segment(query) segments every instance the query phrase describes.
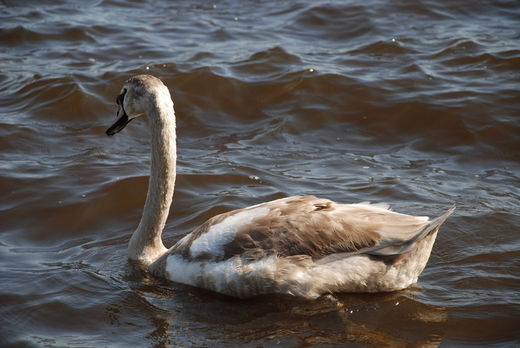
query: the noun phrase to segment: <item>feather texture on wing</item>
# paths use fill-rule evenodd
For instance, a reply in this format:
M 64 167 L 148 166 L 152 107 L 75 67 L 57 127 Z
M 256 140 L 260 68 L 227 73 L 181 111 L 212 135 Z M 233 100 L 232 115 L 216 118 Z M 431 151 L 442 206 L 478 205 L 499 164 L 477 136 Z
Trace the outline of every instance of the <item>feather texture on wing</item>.
M 400 253 L 401 248 L 422 233 L 430 223 L 426 217 L 416 217 L 392 212 L 386 207 L 366 203 L 354 204 L 338 204 L 326 199 L 320 199 L 313 196 L 294 196 L 273 201 L 248 208 L 233 211 L 215 216 L 183 239 L 170 252 L 181 253 L 186 259 L 201 260 L 222 261 L 238 255 L 244 258 L 256 259 L 272 255 L 283 257 L 305 255 L 317 260 L 335 253 L 354 253 L 365 252 L 373 254 L 387 255 Z M 207 251 L 200 245 L 205 241 Z

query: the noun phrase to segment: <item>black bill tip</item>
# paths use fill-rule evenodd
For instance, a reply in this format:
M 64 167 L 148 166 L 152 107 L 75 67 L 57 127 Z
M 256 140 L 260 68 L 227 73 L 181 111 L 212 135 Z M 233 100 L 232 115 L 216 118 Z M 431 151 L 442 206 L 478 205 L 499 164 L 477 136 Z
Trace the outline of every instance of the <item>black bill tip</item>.
M 106 130 L 106 134 L 110 136 L 111 136 L 121 131 L 132 119 L 129 119 L 125 112 L 123 115 L 118 118 L 115 123 Z

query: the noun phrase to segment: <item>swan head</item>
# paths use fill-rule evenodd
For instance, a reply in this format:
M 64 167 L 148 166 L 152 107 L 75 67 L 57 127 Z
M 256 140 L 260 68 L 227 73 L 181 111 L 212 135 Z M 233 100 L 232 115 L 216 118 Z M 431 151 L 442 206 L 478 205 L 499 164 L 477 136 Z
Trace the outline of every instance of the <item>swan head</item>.
M 116 102 L 118 106 L 117 119 L 106 131 L 106 135 L 113 135 L 121 131 L 132 120 L 144 114 L 149 114 L 148 109 L 151 105 L 155 105 L 157 97 L 162 93 L 167 93 L 169 98 L 169 92 L 167 88 L 160 79 L 150 75 L 138 75 L 127 80 L 123 86 L 120 93 L 116 98 Z

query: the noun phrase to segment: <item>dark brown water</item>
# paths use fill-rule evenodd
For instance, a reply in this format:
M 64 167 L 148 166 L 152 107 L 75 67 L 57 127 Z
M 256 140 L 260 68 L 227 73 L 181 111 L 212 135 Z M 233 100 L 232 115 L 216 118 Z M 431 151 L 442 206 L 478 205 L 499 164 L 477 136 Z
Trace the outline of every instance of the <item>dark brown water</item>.
M 79 347 L 122 346 L 336 346 L 515 346 L 520 344 L 520 10 L 519 1 L 366 1 L 362 2 L 236 1 L 26 1 L 2 0 L 0 10 L 0 346 L 66 346 Z M 343 202 L 389 202 L 396 211 L 434 216 L 455 202 L 458 209 L 442 228 L 428 265 L 416 287 L 396 293 L 372 295 L 338 294 L 338 306 L 326 300 L 310 301 L 279 296 L 238 300 L 149 277 L 126 260 L 126 245 L 139 220 L 146 192 L 149 167 L 149 133 L 145 120 L 134 121 L 119 135 L 109 138 L 104 133 L 116 114 L 115 98 L 124 80 L 136 73 L 150 73 L 164 80 L 173 93 L 178 120 L 179 172 L 174 202 L 164 236 L 167 246 L 216 213 L 290 195 L 313 194 Z

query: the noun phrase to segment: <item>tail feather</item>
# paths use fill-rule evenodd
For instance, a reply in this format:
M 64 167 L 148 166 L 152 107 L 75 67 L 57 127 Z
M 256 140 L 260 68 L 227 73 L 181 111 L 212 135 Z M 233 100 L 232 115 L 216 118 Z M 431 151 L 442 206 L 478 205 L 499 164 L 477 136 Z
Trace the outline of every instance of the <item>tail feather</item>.
M 431 221 L 429 225 L 415 237 L 410 241 L 414 242 L 420 240 L 426 236 L 436 228 L 443 224 L 448 217 L 453 213 L 456 207 L 455 205 L 452 205 L 445 213 L 436 218 L 432 220 Z
M 364 253 L 372 255 L 385 256 L 402 254 L 407 252 L 414 248 L 416 243 L 428 235 L 442 225 L 447 218 L 452 214 L 455 209 L 455 204 L 445 212 L 445 213 L 434 219 L 422 230 L 409 240 L 402 243 L 390 245 L 383 245 L 381 244 L 373 248 L 366 250 L 365 248 Z

